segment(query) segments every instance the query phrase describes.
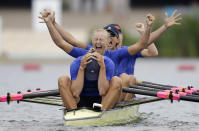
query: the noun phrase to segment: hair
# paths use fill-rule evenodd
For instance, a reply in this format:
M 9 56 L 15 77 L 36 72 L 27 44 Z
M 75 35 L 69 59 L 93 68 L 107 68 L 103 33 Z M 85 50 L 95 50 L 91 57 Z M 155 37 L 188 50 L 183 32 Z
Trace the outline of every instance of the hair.
M 106 35 L 106 36 L 107 41 L 110 41 L 110 35 L 106 30 L 102 29 L 98 29 L 94 30 L 92 38 L 95 34 L 100 33 L 102 33 Z

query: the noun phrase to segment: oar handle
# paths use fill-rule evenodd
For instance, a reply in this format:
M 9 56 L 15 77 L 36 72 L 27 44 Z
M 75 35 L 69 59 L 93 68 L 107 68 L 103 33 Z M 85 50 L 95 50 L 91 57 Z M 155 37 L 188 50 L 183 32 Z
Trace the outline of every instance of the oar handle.
M 58 89 L 53 89 L 55 90 L 42 90 L 30 92 L 26 92 L 18 94 L 13 94 L 7 93 L 7 95 L 1 96 L 0 97 L 0 102 L 6 102 L 6 100 L 9 104 L 9 101 L 18 101 L 28 98 L 44 97 L 49 96 L 56 96 L 60 94 Z

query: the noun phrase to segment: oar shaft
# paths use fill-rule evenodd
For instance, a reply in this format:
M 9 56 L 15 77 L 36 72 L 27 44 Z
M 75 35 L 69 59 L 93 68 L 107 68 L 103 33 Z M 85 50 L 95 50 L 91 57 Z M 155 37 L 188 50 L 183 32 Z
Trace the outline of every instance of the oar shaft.
M 162 86 L 155 85 L 151 85 L 143 83 L 136 83 L 136 85 L 148 87 L 158 89 L 166 90 L 171 89 L 170 87 Z
M 25 94 L 23 95 L 23 99 L 30 98 L 42 97 L 51 96 L 55 96 L 60 94 L 58 89 L 54 89 L 56 90 L 43 91 L 39 92 L 34 92 L 30 94 Z
M 151 82 L 145 81 L 138 81 L 138 83 L 142 83 L 147 84 L 160 86 L 164 86 L 172 88 L 176 86 L 169 85 L 159 84 Z
M 178 100 L 182 100 L 195 102 L 199 102 L 199 97 L 187 96 L 181 96 L 178 94 L 172 93 L 172 91 L 170 96 L 169 93 L 171 91 L 148 91 L 140 89 L 126 88 L 121 89 L 123 90 L 123 92 L 138 94 L 143 95 L 153 96 L 165 99 Z
M 194 88 L 191 86 L 184 87 L 180 86 L 177 86 L 167 85 L 154 83 L 145 81 L 140 81 L 138 79 L 136 84 L 138 85 L 151 87 L 156 88 L 160 88 L 166 90 L 166 89 L 177 88 L 182 89 L 182 88 L 187 90 L 186 92 L 189 94 L 190 94 L 194 93 L 192 94 L 199 95 L 199 90 L 195 88 Z M 190 92 L 188 91 L 189 89 L 192 93 L 188 93 Z
M 153 96 L 157 96 L 157 92 L 151 91 L 147 91 L 138 89 L 128 88 L 123 88 L 122 90 L 124 91 L 122 92 L 131 93 L 143 95 Z
M 196 92 L 192 92 L 189 90 L 185 90 L 185 92 L 181 92 L 177 89 L 175 90 L 174 89 L 175 88 L 172 88 L 173 90 L 172 91 L 183 96 L 188 96 L 199 97 L 199 96 L 194 93 Z M 135 85 L 131 85 L 130 88 L 139 89 L 150 91 L 165 91 L 161 89 L 159 89 L 148 87 Z M 177 90 L 178 90 L 178 92 L 176 91 Z
M 174 87 L 172 88 L 165 86 L 151 85 L 143 83 L 137 83 L 136 85 L 140 86 L 144 86 L 145 87 L 157 89 L 166 90 L 176 90 L 177 89 L 182 90 L 182 89 L 185 91 L 182 91 L 188 94 L 190 94 L 193 95 L 191 94 L 195 95 L 199 95 L 199 91 L 198 93 L 197 90 L 198 89 L 192 88 L 189 90 L 183 87 L 178 86 L 180 87 Z

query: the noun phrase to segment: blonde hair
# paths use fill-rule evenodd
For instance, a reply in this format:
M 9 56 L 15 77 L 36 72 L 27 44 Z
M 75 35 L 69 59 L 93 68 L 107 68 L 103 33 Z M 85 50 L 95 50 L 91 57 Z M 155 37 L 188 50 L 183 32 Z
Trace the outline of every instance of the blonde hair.
M 93 40 L 93 36 L 94 36 L 98 33 L 102 33 L 106 35 L 106 38 L 109 43 L 110 39 L 110 35 L 106 30 L 102 29 L 98 29 L 94 30 L 92 37 L 92 41 Z

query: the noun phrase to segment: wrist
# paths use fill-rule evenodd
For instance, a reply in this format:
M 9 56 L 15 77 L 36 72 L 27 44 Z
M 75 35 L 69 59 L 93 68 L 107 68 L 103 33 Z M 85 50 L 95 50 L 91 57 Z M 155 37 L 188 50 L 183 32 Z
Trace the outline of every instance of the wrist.
M 165 23 L 163 26 L 164 28 L 168 29 L 169 28 L 168 24 Z
M 84 71 L 85 68 L 81 66 L 79 68 L 80 71 Z
M 100 69 L 105 69 L 105 64 L 104 63 L 100 65 Z
M 52 22 L 54 26 L 55 25 L 57 24 L 55 20 Z

